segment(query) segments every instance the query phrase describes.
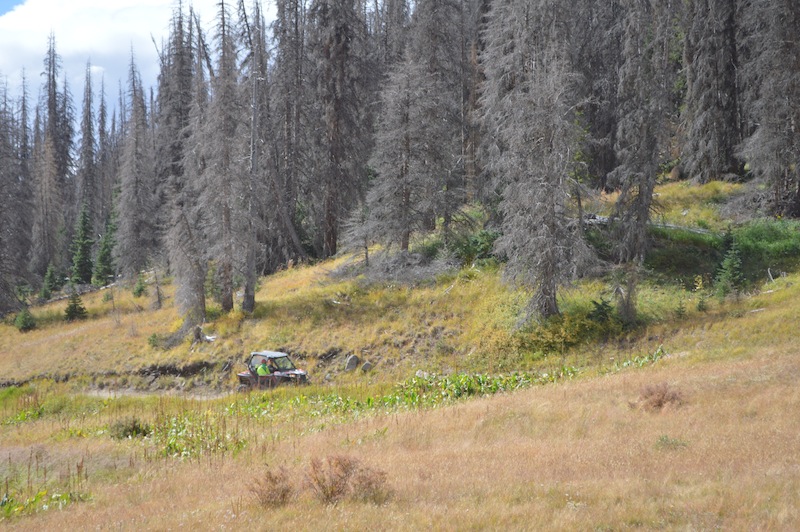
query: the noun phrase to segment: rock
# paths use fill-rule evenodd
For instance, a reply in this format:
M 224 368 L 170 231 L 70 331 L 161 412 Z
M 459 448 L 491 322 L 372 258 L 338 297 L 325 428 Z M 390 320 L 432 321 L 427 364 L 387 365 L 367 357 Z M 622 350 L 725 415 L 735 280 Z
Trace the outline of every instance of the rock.
M 374 367 L 373 364 L 368 361 L 365 361 L 363 365 L 361 366 L 361 370 L 365 373 L 369 372 Z
M 360 358 L 355 355 L 351 355 L 346 358 L 345 364 L 345 371 L 352 371 L 356 369 L 360 363 Z

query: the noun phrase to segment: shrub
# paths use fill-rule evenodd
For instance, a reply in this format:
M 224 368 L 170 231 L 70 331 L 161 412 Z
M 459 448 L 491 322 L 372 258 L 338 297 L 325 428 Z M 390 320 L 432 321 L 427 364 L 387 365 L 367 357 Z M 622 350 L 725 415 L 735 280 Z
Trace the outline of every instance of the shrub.
M 114 422 L 109 428 L 109 433 L 112 438 L 117 439 L 129 439 L 137 437 L 144 437 L 149 436 L 152 432 L 152 427 L 147 423 L 141 421 L 135 417 L 130 417 Z
M 670 405 L 676 406 L 681 406 L 684 401 L 681 393 L 666 382 L 653 385 L 649 385 L 643 388 L 640 394 L 639 401 L 643 408 L 650 411 L 659 411 Z
M 390 499 L 392 494 L 386 483 L 386 472 L 372 469 L 366 466 L 361 466 L 356 472 L 353 477 L 352 488 L 352 499 L 362 502 L 381 505 Z
M 145 283 L 144 276 L 140 274 L 137 278 L 137 281 L 134 287 L 132 292 L 134 297 L 138 298 L 147 295 L 147 288 Z
M 35 319 L 27 307 L 24 307 L 17 315 L 14 322 L 15 327 L 21 332 L 26 332 L 31 330 L 36 327 L 36 321 Z
M 312 459 L 307 475 L 308 485 L 319 500 L 326 504 L 336 504 L 347 495 L 351 488 L 350 481 L 358 467 L 358 460 L 344 456 L 327 456 L 323 462 L 317 458 Z
M 465 265 L 469 265 L 478 260 L 492 258 L 494 243 L 500 233 L 483 229 L 476 233 L 465 236 L 460 236 L 455 239 L 451 245 L 453 254 Z
M 279 507 L 285 505 L 291 497 L 294 491 L 286 468 L 281 466 L 274 470 L 267 470 L 263 474 L 252 481 L 249 485 L 249 490 L 259 504 L 263 507 Z

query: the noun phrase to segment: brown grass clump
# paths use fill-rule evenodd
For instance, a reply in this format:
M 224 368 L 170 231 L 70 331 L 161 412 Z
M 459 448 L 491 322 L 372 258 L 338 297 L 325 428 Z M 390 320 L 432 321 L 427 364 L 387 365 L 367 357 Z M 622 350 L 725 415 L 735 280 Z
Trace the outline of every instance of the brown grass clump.
M 681 406 L 684 402 L 682 393 L 665 382 L 655 384 L 650 384 L 643 387 L 640 393 L 638 404 L 647 411 L 660 411 L 666 407 L 671 405 L 675 407 Z
M 375 470 L 363 465 L 357 459 L 339 455 L 327 456 L 324 460 L 313 458 L 307 473 L 307 484 L 318 499 L 326 504 L 335 504 L 348 496 L 353 500 L 380 504 L 388 500 L 390 493 L 386 486 L 386 472 Z
M 294 489 L 289 477 L 288 470 L 282 466 L 276 469 L 265 471 L 262 475 L 253 480 L 249 485 L 249 489 L 251 493 L 260 506 L 275 508 L 283 506 L 287 503 L 294 493 Z

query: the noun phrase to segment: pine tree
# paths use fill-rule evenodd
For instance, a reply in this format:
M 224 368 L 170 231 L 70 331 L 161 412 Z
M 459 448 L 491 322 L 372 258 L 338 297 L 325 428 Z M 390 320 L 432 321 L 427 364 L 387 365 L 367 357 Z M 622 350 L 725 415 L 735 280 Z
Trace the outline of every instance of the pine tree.
M 114 280 L 116 271 L 114 265 L 113 259 L 114 235 L 114 226 L 112 222 L 107 223 L 103 234 L 100 240 L 97 254 L 92 275 L 92 283 L 96 286 L 105 286 Z
M 463 3 L 452 0 L 423 0 L 416 3 L 413 16 L 408 51 L 411 61 L 420 67 L 423 75 L 414 81 L 420 88 L 420 105 L 425 106 L 419 116 L 424 120 L 416 127 L 420 145 L 426 152 L 418 156 L 424 163 L 424 170 L 428 175 L 427 203 L 418 207 L 423 211 L 427 229 L 433 229 L 437 218 L 442 217 L 446 239 L 452 217 L 463 202 L 464 192 L 464 159 L 462 155 L 464 74 L 465 76 L 461 23 L 463 16 Z
M 169 182 L 168 195 L 170 220 L 165 239 L 165 243 L 171 267 L 177 282 L 175 298 L 183 318 L 182 332 L 187 332 L 204 321 L 206 313 L 206 296 L 207 256 L 201 218 L 201 208 L 198 200 L 200 184 L 206 167 L 205 144 L 203 129 L 208 109 L 209 90 L 204 68 L 204 44 L 201 32 L 189 21 L 186 38 L 189 46 L 196 39 L 196 52 L 193 56 L 192 100 L 189 117 L 185 132 L 186 137 L 184 155 L 181 166 L 183 173 L 181 179 L 174 178 Z
M 408 60 L 395 66 L 386 83 L 382 96 L 382 111 L 377 128 L 375 149 L 370 164 L 376 171 L 376 179 L 367 194 L 367 208 L 366 227 L 362 228 L 367 236 L 387 244 L 397 243 L 402 251 L 409 251 L 411 234 L 424 229 L 424 219 L 419 207 L 427 203 L 430 177 L 426 171 L 424 158 L 427 153 L 426 147 L 420 141 L 419 128 L 424 122 L 423 114 L 427 109 L 422 105 L 423 95 L 417 82 L 424 76 L 423 68 Z
M 740 70 L 740 83 L 743 88 L 742 108 L 745 113 L 747 137 L 742 147 L 741 155 L 754 175 L 766 181 L 771 189 L 770 207 L 776 215 L 800 217 L 800 113 L 800 41 L 797 37 L 797 29 L 800 25 L 800 5 L 792 1 L 750 0 L 742 3 L 740 18 L 743 27 L 740 44 L 743 66 Z
M 96 141 L 94 133 L 94 119 L 93 96 L 91 81 L 91 66 L 88 62 L 86 68 L 82 116 L 80 131 L 81 139 L 76 176 L 76 197 L 79 209 L 84 209 L 88 211 L 91 227 L 95 227 L 100 215 L 96 160 Z
M 14 257 L 24 250 L 16 249 L 18 243 L 14 241 L 15 227 L 23 221 L 18 219 L 19 212 L 15 207 L 15 197 L 18 192 L 17 185 L 19 178 L 19 157 L 15 147 L 16 127 L 14 123 L 14 114 L 7 97 L 7 92 L 6 88 L 0 88 L 0 145 L 0 197 L 5 205 L 0 211 L 0 315 L 16 307 L 14 292 L 15 279 L 21 279 L 25 272 L 17 269 L 20 265 Z
M 116 204 L 117 224 L 115 259 L 122 275 L 127 279 L 132 279 L 147 266 L 156 246 L 156 208 L 155 185 L 153 181 L 153 163 L 147 118 L 147 113 L 141 79 L 132 56 L 129 70 L 128 93 L 131 110 L 130 118 L 127 122 L 123 143 L 120 170 L 120 186 Z
M 219 6 L 216 35 L 217 45 L 217 63 L 211 83 L 211 99 L 200 130 L 196 132 L 200 137 L 205 165 L 200 175 L 201 183 L 199 202 L 203 210 L 204 232 L 206 239 L 208 256 L 214 262 L 220 303 L 224 312 L 233 310 L 234 276 L 242 270 L 244 239 L 248 238 L 248 219 L 250 212 L 246 204 L 249 198 L 249 173 L 244 163 L 244 155 L 249 136 L 243 126 L 243 103 L 239 93 L 239 62 L 235 44 L 235 26 L 227 6 L 223 1 Z
M 67 306 L 65 310 L 65 320 L 69 322 L 86 319 L 88 317 L 88 313 L 82 302 L 80 295 L 74 285 L 70 284 L 69 289 L 70 293 Z
M 72 243 L 72 264 L 71 281 L 76 284 L 87 284 L 91 283 L 92 277 L 92 259 L 91 255 L 94 242 L 92 235 L 92 231 L 90 213 L 85 205 L 81 208 L 75 230 L 75 234 Z
M 310 38 L 316 77 L 316 101 L 319 106 L 320 134 L 317 138 L 316 163 L 318 167 L 314 203 L 319 231 L 317 242 L 319 254 L 323 257 L 336 255 L 341 220 L 363 195 L 366 179 L 366 162 L 368 155 L 366 88 L 365 70 L 366 62 L 363 26 L 356 13 L 353 0 L 313 0 L 309 15 L 313 31 Z
M 581 132 L 576 123 L 576 77 L 570 72 L 564 56 L 564 42 L 555 31 L 541 33 L 540 28 L 556 28 L 557 15 L 547 2 L 536 6 L 509 0 L 494 4 L 490 16 L 485 52 L 481 59 L 487 76 L 483 100 L 485 130 L 491 133 L 493 159 L 489 169 L 495 177 L 494 187 L 501 192 L 502 233 L 495 243 L 496 251 L 508 257 L 506 276 L 515 283 L 529 287 L 534 291 L 528 306 L 529 314 L 545 318 L 558 314 L 557 292 L 559 287 L 581 273 L 590 255 L 579 225 L 580 213 L 574 204 L 575 184 L 571 178 L 578 164 L 575 154 Z
M 277 0 L 276 5 L 276 15 L 272 28 L 274 43 L 273 64 L 270 74 L 270 90 L 275 94 L 273 114 L 274 125 L 271 134 L 274 154 L 270 181 L 271 201 L 276 207 L 275 213 L 281 218 L 274 220 L 272 234 L 278 233 L 278 238 L 271 237 L 270 232 L 264 235 L 268 247 L 285 256 L 286 260 L 307 258 L 302 239 L 303 226 L 311 225 L 305 218 L 311 209 L 306 198 L 301 198 L 300 190 L 310 188 L 310 156 L 311 132 L 308 124 L 313 118 L 311 91 L 308 81 L 311 68 L 307 44 L 307 15 L 304 0 Z M 267 269 L 272 272 L 280 265 L 272 263 Z
M 690 5 L 690 17 L 685 40 L 686 73 L 687 91 L 684 118 L 687 123 L 687 139 L 682 151 L 683 172 L 689 177 L 703 183 L 716 179 L 730 178 L 741 173 L 741 165 L 737 159 L 736 150 L 742 139 L 740 126 L 737 78 L 738 62 L 736 35 L 736 0 L 694 0 Z

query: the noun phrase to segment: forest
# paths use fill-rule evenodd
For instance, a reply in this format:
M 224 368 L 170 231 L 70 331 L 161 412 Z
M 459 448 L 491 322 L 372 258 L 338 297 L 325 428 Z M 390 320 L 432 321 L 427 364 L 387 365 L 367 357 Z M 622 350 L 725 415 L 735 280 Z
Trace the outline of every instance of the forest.
M 258 278 L 293 264 L 332 257 L 342 250 L 413 252 L 420 236 L 438 230 L 446 248 L 476 223 L 474 212 L 484 212 L 495 255 L 504 257 L 507 280 L 530 288 L 529 314 L 547 317 L 558 313 L 558 289 L 596 266 L 599 250 L 587 239 L 585 198 L 603 192 L 617 193 L 602 259 L 625 272 L 629 296 L 620 313 L 635 314 L 635 283 L 649 244 L 648 227 L 654 206 L 653 190 L 659 180 L 758 182 L 763 213 L 786 218 L 800 217 L 800 40 L 800 4 L 790 0 L 335 0 L 276 0 L 276 17 L 267 23 L 261 2 L 221 1 L 212 31 L 206 32 L 188 4 L 175 7 L 169 38 L 161 44 L 158 86 L 143 87 L 133 54 L 115 104 L 109 104 L 106 86 L 93 87 L 89 75 L 80 101 L 74 100 L 60 66 L 56 34 L 48 40 L 39 90 L 23 85 L 19 99 L 3 87 L 0 115 L 0 315 L 46 298 L 67 279 L 70 285 L 104 285 L 118 278 L 132 282 L 151 268 L 173 278 L 184 324 L 181 334 L 202 321 L 211 298 L 227 313 L 239 302 L 244 313 L 253 311 Z

